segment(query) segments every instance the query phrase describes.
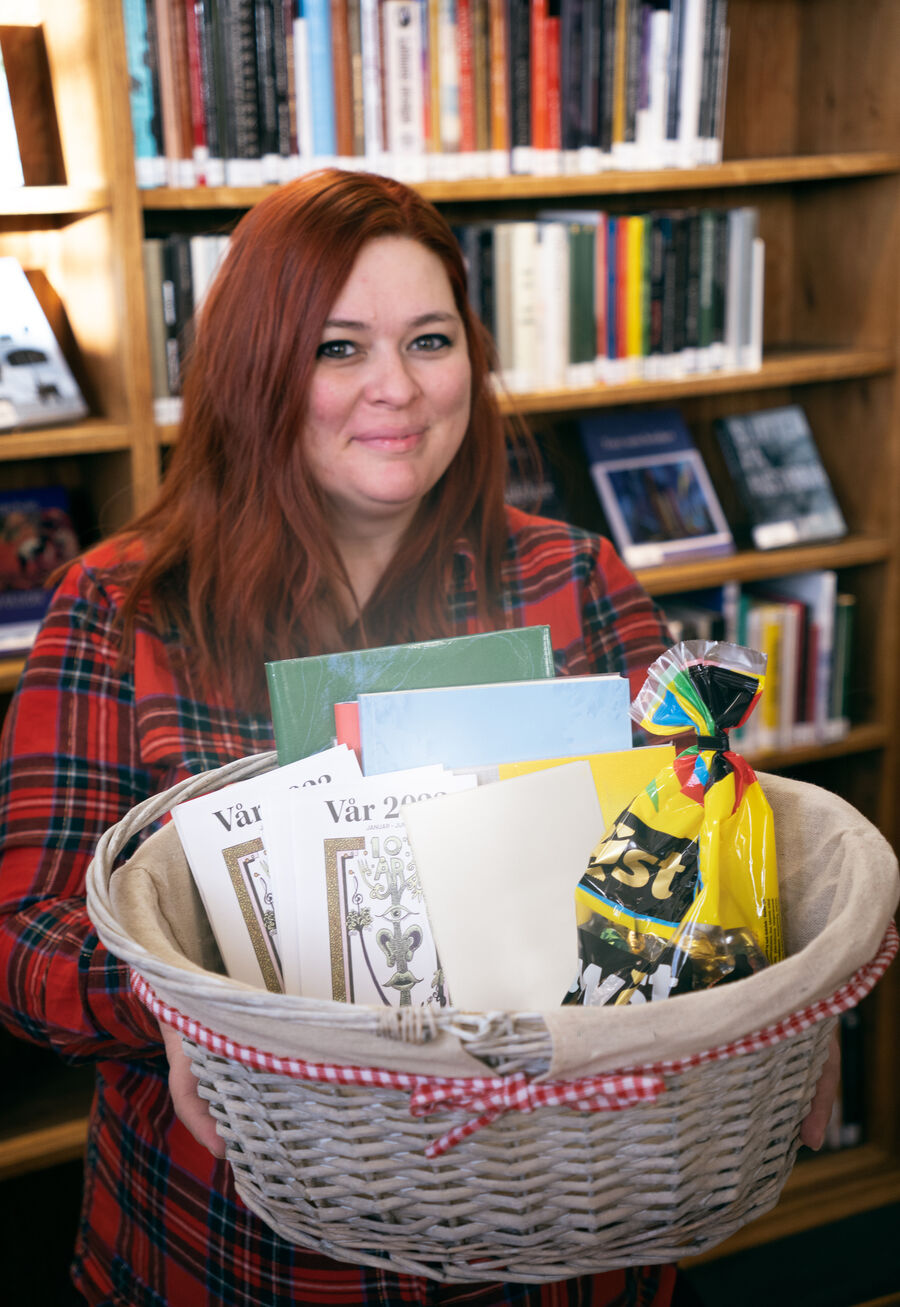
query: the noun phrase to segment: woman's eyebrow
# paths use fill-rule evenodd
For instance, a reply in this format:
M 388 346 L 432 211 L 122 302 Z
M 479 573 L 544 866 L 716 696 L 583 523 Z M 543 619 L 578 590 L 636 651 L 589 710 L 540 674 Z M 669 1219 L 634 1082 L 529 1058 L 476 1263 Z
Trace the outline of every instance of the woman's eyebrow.
M 418 316 L 408 322 L 408 328 L 416 328 L 431 323 L 453 322 L 458 320 L 458 315 L 452 312 L 435 310 Z M 362 331 L 368 329 L 370 324 L 357 320 L 329 318 L 324 324 L 324 328 Z

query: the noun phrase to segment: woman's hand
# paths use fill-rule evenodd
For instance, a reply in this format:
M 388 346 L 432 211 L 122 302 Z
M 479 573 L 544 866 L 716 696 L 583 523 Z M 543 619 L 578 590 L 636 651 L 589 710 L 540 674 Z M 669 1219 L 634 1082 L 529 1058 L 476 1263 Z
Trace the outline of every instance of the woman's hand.
M 182 1046 L 182 1036 L 175 1028 L 161 1023 L 160 1027 L 169 1064 L 169 1087 L 176 1115 L 195 1139 L 217 1157 L 224 1157 L 226 1150 L 225 1140 L 217 1133 L 214 1121 L 206 1101 L 199 1096 L 197 1080 L 191 1069 L 191 1063 Z
M 824 1142 L 826 1130 L 835 1099 L 840 1077 L 840 1046 L 836 1031 L 832 1036 L 826 1060 L 822 1070 L 808 1114 L 801 1125 L 800 1138 L 802 1143 L 813 1150 L 819 1150 Z

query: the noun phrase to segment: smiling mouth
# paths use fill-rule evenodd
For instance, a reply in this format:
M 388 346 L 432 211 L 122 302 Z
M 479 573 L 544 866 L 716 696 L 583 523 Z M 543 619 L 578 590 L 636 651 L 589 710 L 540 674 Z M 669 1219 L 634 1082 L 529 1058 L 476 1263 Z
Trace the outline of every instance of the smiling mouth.
M 403 452 L 416 447 L 424 437 L 424 431 L 419 429 L 414 431 L 392 432 L 375 432 L 363 434 L 354 437 L 354 441 L 368 448 L 382 449 L 397 452 Z

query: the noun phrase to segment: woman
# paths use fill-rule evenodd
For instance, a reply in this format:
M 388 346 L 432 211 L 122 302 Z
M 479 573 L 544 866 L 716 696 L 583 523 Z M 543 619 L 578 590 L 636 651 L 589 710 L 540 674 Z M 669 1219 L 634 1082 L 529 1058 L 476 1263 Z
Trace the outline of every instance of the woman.
M 273 745 L 263 666 L 266 659 L 509 626 L 549 623 L 559 673 L 628 672 L 637 685 L 665 639 L 656 611 L 605 540 L 503 507 L 504 438 L 488 372 L 488 346 L 466 302 L 464 269 L 452 233 L 434 209 L 405 187 L 377 177 L 325 171 L 278 190 L 245 216 L 204 307 L 185 381 L 182 431 L 159 501 L 123 535 L 90 551 L 63 576 L 7 719 L 3 744 L 0 1014 L 11 1031 L 98 1067 L 73 1278 L 89 1303 L 140 1307 L 308 1303 L 667 1303 L 673 1280 L 672 1268 L 643 1268 L 546 1286 L 447 1286 L 338 1264 L 284 1244 L 236 1200 L 229 1169 L 174 1032 L 162 1030 L 130 992 L 126 970 L 100 946 L 84 911 L 84 872 L 99 834 L 137 802 L 187 776 Z

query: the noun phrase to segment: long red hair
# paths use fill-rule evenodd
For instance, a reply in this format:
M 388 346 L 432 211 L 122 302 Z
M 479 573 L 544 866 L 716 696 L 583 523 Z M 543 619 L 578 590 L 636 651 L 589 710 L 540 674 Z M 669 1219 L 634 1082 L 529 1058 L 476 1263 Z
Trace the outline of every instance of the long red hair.
M 481 620 L 486 626 L 503 624 L 499 603 L 500 571 L 505 535 L 503 496 L 507 462 L 503 424 L 490 379 L 493 346 L 468 304 L 464 261 L 450 226 L 432 205 L 403 184 L 375 175 L 326 169 L 279 188 L 241 219 L 199 317 L 183 383 L 183 416 L 177 445 L 156 503 L 131 524 L 128 535 L 141 537 L 141 560 L 132 573 L 122 616 L 127 649 L 139 614 L 150 612 L 158 629 L 176 630 L 191 664 L 211 686 L 224 686 L 238 707 L 259 711 L 266 703 L 264 661 L 360 646 L 438 637 L 451 631 L 445 596 L 454 541 L 465 535 L 475 555 Z M 339 599 L 345 579 L 300 437 L 308 392 L 324 322 L 364 243 L 386 235 L 416 239 L 442 260 L 465 331 L 472 376 L 471 416 L 460 450 L 439 483 L 425 500 L 387 570 L 357 621 L 349 629 Z

